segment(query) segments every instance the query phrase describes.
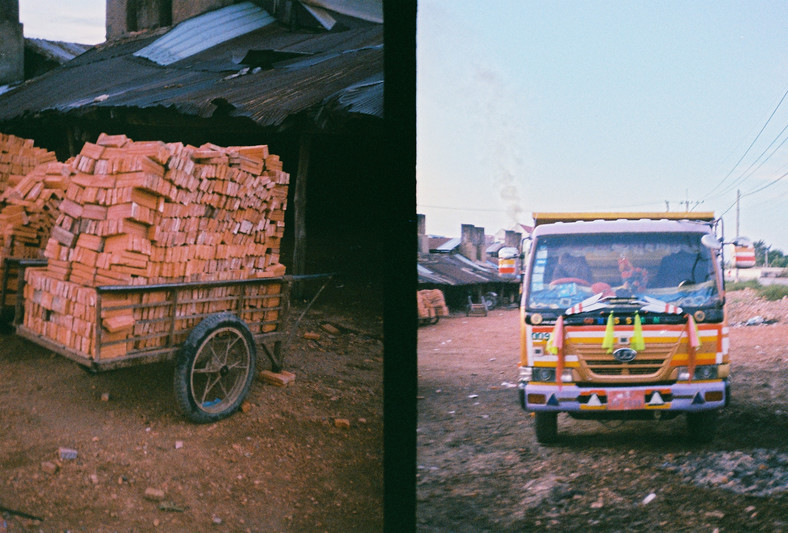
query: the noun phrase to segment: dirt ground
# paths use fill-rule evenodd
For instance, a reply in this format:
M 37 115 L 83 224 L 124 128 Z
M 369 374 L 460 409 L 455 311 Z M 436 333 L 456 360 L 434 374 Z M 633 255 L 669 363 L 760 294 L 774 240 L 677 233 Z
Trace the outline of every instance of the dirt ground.
M 296 382 L 285 389 L 255 381 L 248 398 L 251 409 L 214 424 L 194 425 L 177 413 L 173 397 L 172 368 L 167 364 L 148 365 L 91 375 L 70 361 L 9 333 L 0 336 L 0 532 L 41 531 L 45 532 L 162 531 L 172 532 L 377 531 L 382 530 L 383 485 L 382 310 L 354 309 L 355 295 L 345 300 L 323 296 L 305 316 L 285 361 L 285 369 L 296 374 Z M 60 459 L 60 447 L 76 450 L 76 459 Z M 328 322 L 341 331 L 332 335 L 321 327 Z M 319 333 L 319 340 L 304 340 L 303 332 Z M 335 419 L 348 419 L 350 428 L 337 427 Z M 290 312 L 294 320 L 302 309 L 297 306 Z
M 728 293 L 729 323 L 738 325 L 758 315 L 775 324 L 731 327 L 732 401 L 720 416 L 717 438 L 708 445 L 692 445 L 686 437 L 685 417 L 655 422 L 600 423 L 559 416 L 559 443 L 549 447 L 537 444 L 531 416 L 520 408 L 515 385 L 519 358 L 518 309 L 493 310 L 487 317 L 454 316 L 418 330 L 417 522 L 419 531 L 481 532 L 486 531 L 687 531 L 696 532 L 751 531 L 788 532 L 788 346 L 788 298 L 778 302 L 759 301 L 750 290 Z

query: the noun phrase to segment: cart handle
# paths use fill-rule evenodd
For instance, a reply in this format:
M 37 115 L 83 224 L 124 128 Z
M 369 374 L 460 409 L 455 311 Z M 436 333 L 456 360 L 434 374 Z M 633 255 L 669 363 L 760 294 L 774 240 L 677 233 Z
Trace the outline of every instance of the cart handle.
M 329 273 L 327 274 L 322 274 L 300 275 L 292 276 L 295 281 L 299 281 L 313 279 L 325 279 L 326 281 L 317 292 L 298 318 L 293 325 L 284 345 L 285 350 L 290 345 L 300 323 L 305 315 L 322 292 L 328 285 L 336 273 Z

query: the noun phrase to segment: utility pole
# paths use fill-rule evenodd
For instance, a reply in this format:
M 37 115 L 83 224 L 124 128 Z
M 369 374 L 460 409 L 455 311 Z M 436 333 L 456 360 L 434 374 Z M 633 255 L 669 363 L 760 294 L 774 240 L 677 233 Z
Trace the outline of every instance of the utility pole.
M 740 224 L 740 200 L 741 196 L 740 189 L 737 189 L 736 210 L 736 238 L 737 240 L 739 236 Z
M 741 195 L 740 193 L 740 189 L 737 189 L 736 210 L 736 236 L 735 241 L 738 241 L 739 237 L 740 211 L 740 199 Z M 738 265 L 735 269 L 736 276 L 734 281 L 739 282 L 739 270 Z M 734 255 L 736 253 L 734 247 Z

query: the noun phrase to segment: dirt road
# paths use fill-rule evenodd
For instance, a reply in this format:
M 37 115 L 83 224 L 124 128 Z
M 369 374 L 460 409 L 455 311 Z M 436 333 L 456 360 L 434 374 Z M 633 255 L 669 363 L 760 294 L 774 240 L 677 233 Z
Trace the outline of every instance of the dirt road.
M 168 532 L 380 531 L 382 527 L 383 478 L 382 315 L 367 309 L 357 316 L 318 306 L 307 315 L 284 367 L 297 375 L 295 384 L 284 389 L 256 381 L 248 398 L 249 410 L 214 424 L 194 425 L 180 416 L 174 405 L 171 368 L 165 363 L 90 375 L 73 363 L 11 334 L 0 334 L 0 506 L 38 518 L 33 519 L 5 510 L 0 511 L 0 532 L 59 532 L 162 531 Z M 60 458 L 60 447 L 76 451 L 76 459 Z M 329 333 L 321 327 L 325 322 L 336 326 L 340 333 Z M 302 338 L 306 331 L 320 335 L 317 341 Z M 335 425 L 335 419 L 346 419 L 350 427 Z
M 518 353 L 518 310 L 497 310 L 483 318 L 454 317 L 419 329 L 419 376 L 417 474 L 417 519 L 419 531 L 479 532 L 484 531 L 767 531 L 788 532 L 788 302 L 756 301 L 751 291 L 729 293 L 730 322 L 739 324 L 756 315 L 779 321 L 769 326 L 738 326 L 730 328 L 733 371 L 731 405 L 721 416 L 717 438 L 709 445 L 692 445 L 687 441 L 684 417 L 658 422 L 599 423 L 559 417 L 559 444 L 549 447 L 537 445 L 531 417 L 519 407 L 516 385 Z

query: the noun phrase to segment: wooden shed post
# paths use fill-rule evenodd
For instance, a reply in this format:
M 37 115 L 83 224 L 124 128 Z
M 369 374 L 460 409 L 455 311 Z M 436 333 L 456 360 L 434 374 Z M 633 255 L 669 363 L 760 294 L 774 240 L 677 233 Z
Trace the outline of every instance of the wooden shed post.
M 311 153 L 312 134 L 302 133 L 299 140 L 299 156 L 296 177 L 294 196 L 294 236 L 293 259 L 293 275 L 306 274 L 306 199 L 308 170 Z M 299 283 L 293 287 L 293 296 L 300 299 L 303 295 L 303 290 Z

